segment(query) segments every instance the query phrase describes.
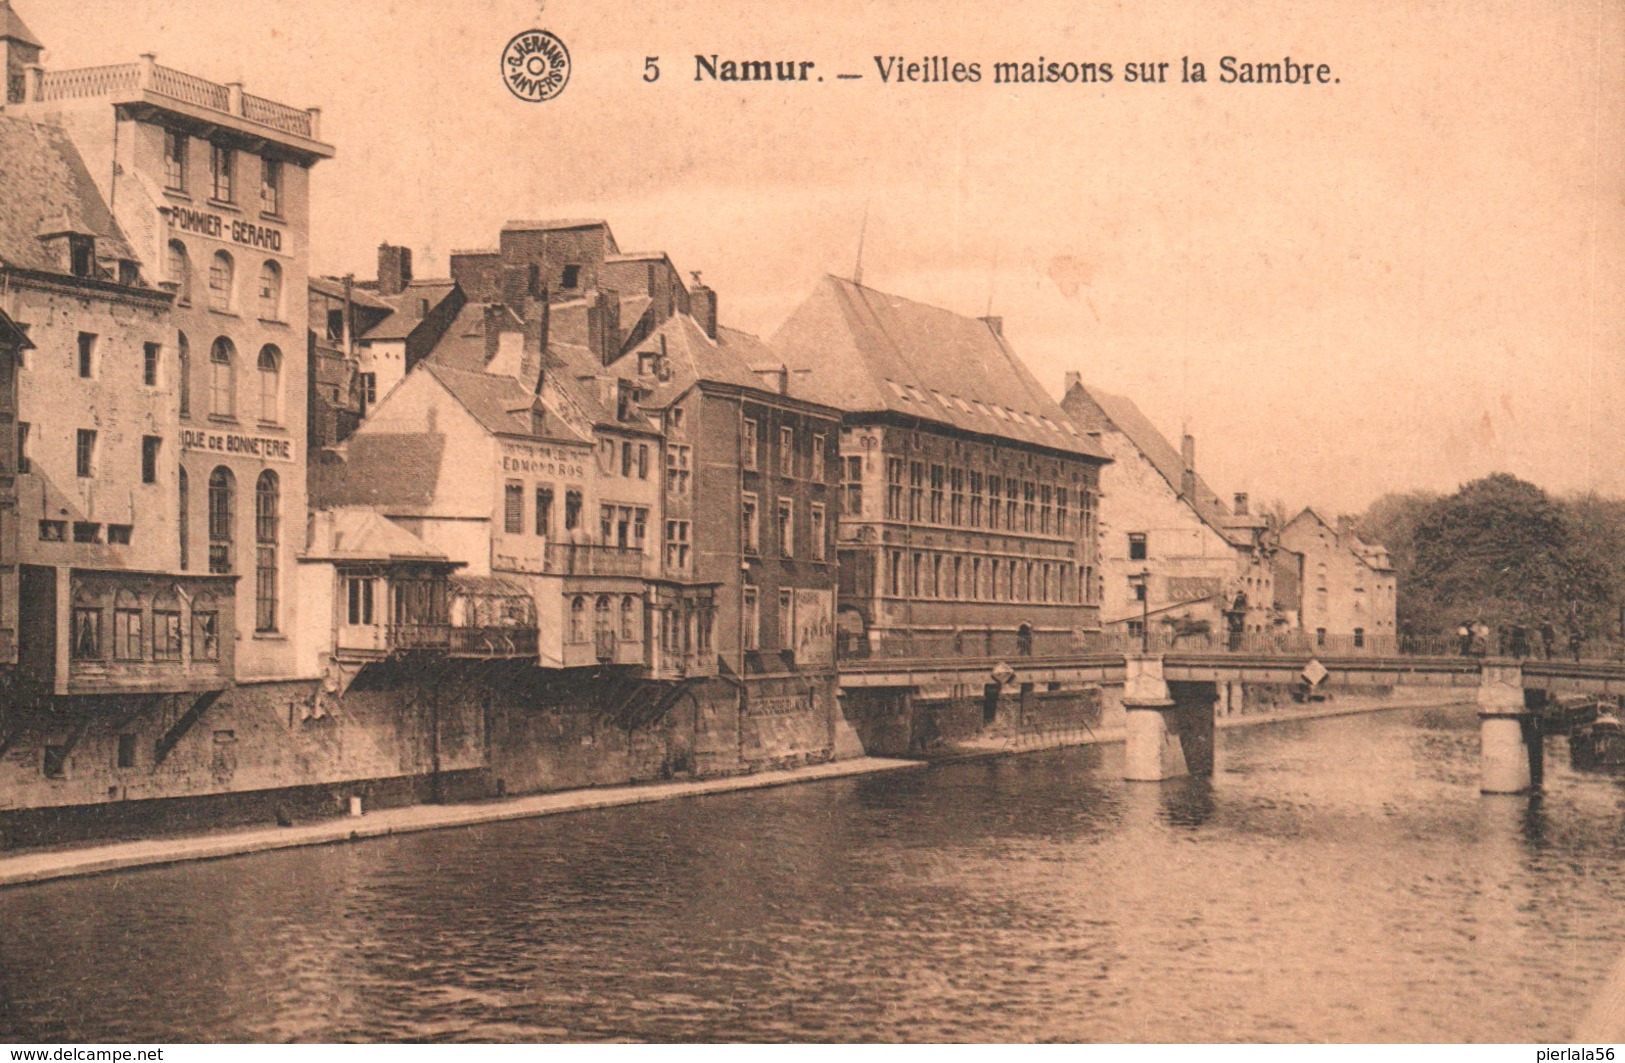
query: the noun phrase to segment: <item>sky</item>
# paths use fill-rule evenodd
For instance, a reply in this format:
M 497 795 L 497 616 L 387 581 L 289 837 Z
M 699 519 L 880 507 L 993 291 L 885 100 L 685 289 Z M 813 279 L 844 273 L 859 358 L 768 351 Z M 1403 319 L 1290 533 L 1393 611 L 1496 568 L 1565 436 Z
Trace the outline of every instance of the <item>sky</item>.
M 1066 372 L 1135 400 L 1168 436 L 1195 435 L 1198 468 L 1218 492 L 1354 513 L 1388 490 L 1445 490 L 1494 471 L 1510 471 L 1553 491 L 1625 495 L 1625 8 L 1612 0 L 1307 0 L 1297 3 L 1160 0 L 993 4 L 932 0 L 717 3 L 698 0 L 266 0 L 227 6 L 204 0 L 13 0 L 57 69 L 124 61 L 153 50 L 159 62 L 297 106 L 319 106 L 337 156 L 313 171 L 312 269 L 372 277 L 381 240 L 413 247 L 419 276 L 444 274 L 450 249 L 491 246 L 507 218 L 604 217 L 624 251 L 663 250 L 718 291 L 724 323 L 769 336 L 825 273 L 852 276 L 860 258 L 864 284 L 970 315 L 1000 314 L 1009 341 L 1057 398 Z M 550 29 L 571 49 L 572 73 L 564 92 L 542 104 L 514 99 L 498 76 L 502 46 L 530 27 Z M 816 62 L 807 84 L 742 84 L 696 79 L 695 55 Z M 995 85 L 994 62 L 1051 60 L 1113 64 L 1111 84 Z M 883 84 L 874 56 L 941 57 L 982 66 L 977 84 Z M 1327 64 L 1327 85 L 1219 84 L 1219 60 Z M 1128 83 L 1127 64 L 1169 62 L 1168 83 Z M 1183 56 L 1205 63 L 1207 84 L 1179 83 Z

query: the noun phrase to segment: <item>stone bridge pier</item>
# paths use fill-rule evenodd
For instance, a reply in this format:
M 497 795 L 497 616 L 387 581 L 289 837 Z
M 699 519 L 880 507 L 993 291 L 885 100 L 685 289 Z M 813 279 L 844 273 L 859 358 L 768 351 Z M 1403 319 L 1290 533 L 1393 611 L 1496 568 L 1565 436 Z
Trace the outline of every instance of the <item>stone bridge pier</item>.
M 1525 692 L 1522 666 L 1515 662 L 1486 662 L 1481 667 L 1478 700 L 1481 742 L 1481 792 L 1487 794 L 1522 794 L 1541 787 L 1544 763 L 1543 736 L 1536 718 L 1530 707 L 1531 693 L 1538 697 L 1540 692 Z
M 1189 774 L 1212 775 L 1214 765 L 1214 707 L 1219 695 L 1216 684 L 1211 682 L 1166 682 L 1161 655 L 1127 655 L 1123 701 L 1126 737 L 1125 779 L 1133 781 L 1159 781 Z

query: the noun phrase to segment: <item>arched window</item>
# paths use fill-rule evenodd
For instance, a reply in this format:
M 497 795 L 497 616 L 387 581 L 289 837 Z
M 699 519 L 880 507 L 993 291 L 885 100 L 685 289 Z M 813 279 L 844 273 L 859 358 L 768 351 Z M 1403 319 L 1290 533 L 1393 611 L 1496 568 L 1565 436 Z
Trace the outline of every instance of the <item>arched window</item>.
M 120 589 L 115 596 L 113 654 L 117 660 L 139 661 L 143 659 L 143 611 L 141 603 L 134 593 L 126 589 Z
M 613 630 L 610 602 L 609 596 L 599 596 L 595 603 L 595 610 L 594 623 L 595 633 L 604 634 L 611 634 Z
M 281 319 L 282 281 L 282 270 L 276 262 L 267 260 L 261 267 L 259 282 L 260 317 L 273 321 Z
M 587 641 L 585 601 L 583 597 L 577 596 L 572 600 L 570 610 L 570 642 L 575 643 L 581 643 Z
M 189 346 L 189 341 L 184 333 L 179 333 L 177 341 L 177 365 L 179 414 L 184 417 L 190 417 L 190 400 L 191 368 Z
M 636 602 L 632 596 L 625 596 L 622 600 L 620 610 L 620 638 L 627 641 L 637 641 L 639 637 L 637 630 Z
M 280 422 L 281 376 L 282 355 L 275 345 L 266 345 L 260 350 L 258 358 L 258 371 L 260 406 L 259 415 L 262 422 L 275 423 Z
M 186 572 L 189 568 L 189 482 L 186 470 L 183 466 L 178 471 L 178 528 L 179 550 L 179 569 Z
M 256 632 L 273 632 L 277 630 L 278 597 L 277 592 L 280 488 L 277 473 L 266 469 L 257 479 L 255 498 L 256 582 Z
M 215 467 L 210 476 L 208 488 L 209 572 L 219 574 L 230 574 L 234 569 L 234 560 L 232 555 L 235 500 L 235 477 L 227 467 Z
M 223 336 L 214 341 L 210 353 L 210 394 L 211 414 L 226 417 L 235 417 L 235 347 L 229 339 Z
M 210 304 L 213 309 L 230 313 L 234 308 L 235 273 L 233 259 L 226 251 L 217 251 L 212 258 L 210 266 Z
M 186 306 L 191 304 L 191 270 L 189 258 L 185 245 L 180 240 L 171 240 L 168 244 L 168 253 L 167 270 L 170 281 L 176 285 L 175 298 L 177 305 Z

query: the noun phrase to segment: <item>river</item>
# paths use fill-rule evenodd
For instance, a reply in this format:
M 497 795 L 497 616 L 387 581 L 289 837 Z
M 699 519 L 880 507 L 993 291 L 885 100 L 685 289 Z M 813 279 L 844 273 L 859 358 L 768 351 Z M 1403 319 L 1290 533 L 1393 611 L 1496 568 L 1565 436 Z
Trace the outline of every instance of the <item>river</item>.
M 1625 948 L 1625 789 L 1613 778 L 1571 772 L 1562 741 L 1550 743 L 1546 794 L 1536 800 L 1477 794 L 1477 722 L 1471 707 L 1411 710 L 1221 731 L 1216 776 L 1154 784 L 1121 782 L 1122 746 L 1081 747 L 900 773 L 277 853 L 19 888 L 0 893 L 0 1040 L 161 1042 L 203 1040 L 597 1040 L 1563 1041 Z

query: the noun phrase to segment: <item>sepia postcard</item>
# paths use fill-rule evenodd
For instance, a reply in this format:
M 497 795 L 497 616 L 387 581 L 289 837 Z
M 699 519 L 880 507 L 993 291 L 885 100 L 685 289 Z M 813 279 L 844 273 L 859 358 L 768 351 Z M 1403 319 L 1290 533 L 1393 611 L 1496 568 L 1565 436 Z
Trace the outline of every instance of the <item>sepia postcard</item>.
M 869 1043 L 1504 1044 L 1553 1062 L 1612 1060 L 1625 1006 L 1625 6 L 1600 0 L 1033 3 L 548 0 L 0 0 L 0 1037 L 15 1059 L 161 1060 L 191 1044 Z

